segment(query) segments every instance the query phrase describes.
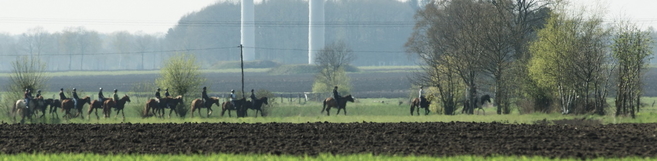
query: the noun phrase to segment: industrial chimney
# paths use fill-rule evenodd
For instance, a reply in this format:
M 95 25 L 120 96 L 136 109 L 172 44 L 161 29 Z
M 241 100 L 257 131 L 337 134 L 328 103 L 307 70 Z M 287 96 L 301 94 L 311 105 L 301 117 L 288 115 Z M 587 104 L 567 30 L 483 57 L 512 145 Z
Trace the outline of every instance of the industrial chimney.
M 325 19 L 324 8 L 325 0 L 309 0 L 309 17 L 308 52 L 308 64 L 315 64 L 315 56 L 316 52 L 324 47 L 325 43 Z
M 241 43 L 244 47 L 243 49 L 244 61 L 251 61 L 255 60 L 255 32 L 254 9 L 254 4 L 253 0 L 242 0 L 241 3 Z

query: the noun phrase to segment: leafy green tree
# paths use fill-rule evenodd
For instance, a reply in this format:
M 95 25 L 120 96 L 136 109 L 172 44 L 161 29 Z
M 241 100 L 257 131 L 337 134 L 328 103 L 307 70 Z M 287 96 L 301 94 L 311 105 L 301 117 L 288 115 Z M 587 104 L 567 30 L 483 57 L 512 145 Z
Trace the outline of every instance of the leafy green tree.
M 607 92 L 606 85 L 609 69 L 605 67 L 608 63 L 609 58 L 606 41 L 609 36 L 609 30 L 602 27 L 602 19 L 598 17 L 586 18 L 579 16 L 575 16 L 569 17 L 560 13 L 553 13 L 545 27 L 539 31 L 537 40 L 530 45 L 530 50 L 533 56 L 528 65 L 529 76 L 537 83 L 538 88 L 543 89 L 547 89 L 552 98 L 558 98 L 562 113 L 579 113 L 596 112 L 600 114 L 604 114 L 604 102 Z
M 629 115 L 633 118 L 635 118 L 635 113 L 639 111 L 642 88 L 642 79 L 644 70 L 646 67 L 652 54 L 651 46 L 652 42 L 649 31 L 642 31 L 636 27 L 629 25 L 620 26 L 618 33 L 614 38 L 614 43 L 612 46 L 613 56 L 617 62 L 617 70 L 616 75 L 617 87 L 615 104 L 616 108 L 616 116 L 625 115 Z
M 342 41 L 338 41 L 328 45 L 321 50 L 316 54 L 316 61 L 318 70 L 312 90 L 315 93 L 324 93 L 331 92 L 334 86 L 339 86 L 338 91 L 342 94 L 349 93 L 351 87 L 350 84 L 350 80 L 346 73 L 345 69 L 349 64 L 355 57 L 353 54 L 351 49 Z
M 160 78 L 156 78 L 156 84 L 160 87 L 164 87 L 169 88 L 170 93 L 174 96 L 179 95 L 183 96 L 183 100 L 185 95 L 191 92 L 198 92 L 200 86 L 206 82 L 206 78 L 199 72 L 200 65 L 197 64 L 195 56 L 188 54 L 183 53 L 179 53 L 170 57 L 166 62 L 160 72 Z M 183 118 L 187 111 L 187 106 L 183 106 L 177 109 L 178 112 Z

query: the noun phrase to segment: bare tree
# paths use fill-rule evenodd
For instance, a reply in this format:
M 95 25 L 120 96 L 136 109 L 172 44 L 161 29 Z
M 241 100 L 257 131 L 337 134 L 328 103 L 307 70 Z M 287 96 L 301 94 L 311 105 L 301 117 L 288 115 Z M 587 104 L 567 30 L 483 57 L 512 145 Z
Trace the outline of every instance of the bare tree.
M 319 92 L 330 91 L 333 87 L 337 85 L 342 86 L 338 89 L 342 92 L 349 91 L 350 87 L 349 83 L 349 79 L 346 75 L 345 69 L 355 58 L 355 56 L 350 48 L 342 41 L 338 41 L 328 45 L 321 50 L 317 52 L 315 62 L 317 63 L 318 73 L 316 77 L 315 82 L 313 86 L 313 92 Z

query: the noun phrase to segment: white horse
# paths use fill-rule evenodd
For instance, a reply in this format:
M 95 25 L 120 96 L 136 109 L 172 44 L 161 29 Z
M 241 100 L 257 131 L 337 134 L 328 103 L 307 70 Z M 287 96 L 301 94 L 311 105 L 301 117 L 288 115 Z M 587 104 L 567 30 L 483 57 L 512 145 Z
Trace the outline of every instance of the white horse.
M 24 123 L 25 116 L 26 117 L 28 117 L 28 119 L 32 120 L 32 113 L 35 108 L 44 104 L 43 101 L 43 99 L 30 99 L 28 109 L 27 106 L 26 108 L 24 99 L 21 99 L 17 100 L 12 110 L 14 121 L 16 121 L 16 115 L 20 113 L 21 119 L 20 123 Z

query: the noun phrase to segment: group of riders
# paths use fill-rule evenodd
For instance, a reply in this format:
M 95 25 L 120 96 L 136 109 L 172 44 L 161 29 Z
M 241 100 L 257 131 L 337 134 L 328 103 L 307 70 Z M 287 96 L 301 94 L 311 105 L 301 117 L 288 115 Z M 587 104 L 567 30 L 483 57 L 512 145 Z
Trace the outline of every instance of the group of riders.
M 30 89 L 26 89 L 24 95 L 24 101 L 26 105 L 26 108 L 28 108 L 29 101 L 33 99 L 41 97 L 41 90 L 37 90 L 37 93 L 35 97 L 33 97 Z M 71 99 L 74 103 L 74 107 L 77 108 L 77 101 L 80 99 L 77 94 L 76 88 L 72 88 L 72 99 Z M 204 103 L 211 98 L 207 95 L 207 87 L 202 87 L 202 99 Z M 163 103 L 169 106 L 166 102 L 159 102 L 162 98 L 160 93 L 161 89 L 158 87 L 155 93 L 155 97 L 158 103 Z M 98 101 L 103 102 L 109 98 L 104 98 L 103 92 L 103 88 L 101 87 L 98 94 Z M 231 105 L 235 106 L 235 95 L 234 90 L 231 89 L 231 92 L 229 96 L 230 101 Z M 59 96 L 61 101 L 67 99 L 64 93 L 64 89 L 60 88 Z M 118 93 L 117 95 L 118 90 L 114 88 L 113 99 L 115 100 L 119 100 Z M 251 93 L 250 97 L 252 100 L 256 100 L 257 97 L 255 96 L 254 89 L 251 89 Z M 167 87 L 164 94 L 165 97 L 170 97 L 169 91 Z M 337 95 L 336 91 L 334 91 L 334 94 Z M 252 101 L 253 105 L 256 101 Z M 337 85 L 335 89 L 337 90 Z
M 30 108 L 27 105 L 29 105 L 29 100 L 33 99 L 38 98 L 41 96 L 41 90 L 37 90 L 37 93 L 35 97 L 32 97 L 32 94 L 30 89 L 26 89 L 24 95 L 24 99 L 25 105 L 26 103 L 26 108 Z M 72 97 L 71 99 L 74 103 L 74 107 L 77 108 L 77 103 L 80 98 L 78 97 L 76 88 L 72 88 Z M 98 101 L 104 101 L 108 99 L 104 97 L 102 90 L 104 89 L 100 88 L 98 95 Z M 60 88 L 59 94 L 60 100 L 62 100 L 69 99 L 65 96 L 64 92 L 64 88 Z M 117 95 L 118 90 L 114 88 L 113 99 L 115 100 L 119 100 L 118 93 Z

